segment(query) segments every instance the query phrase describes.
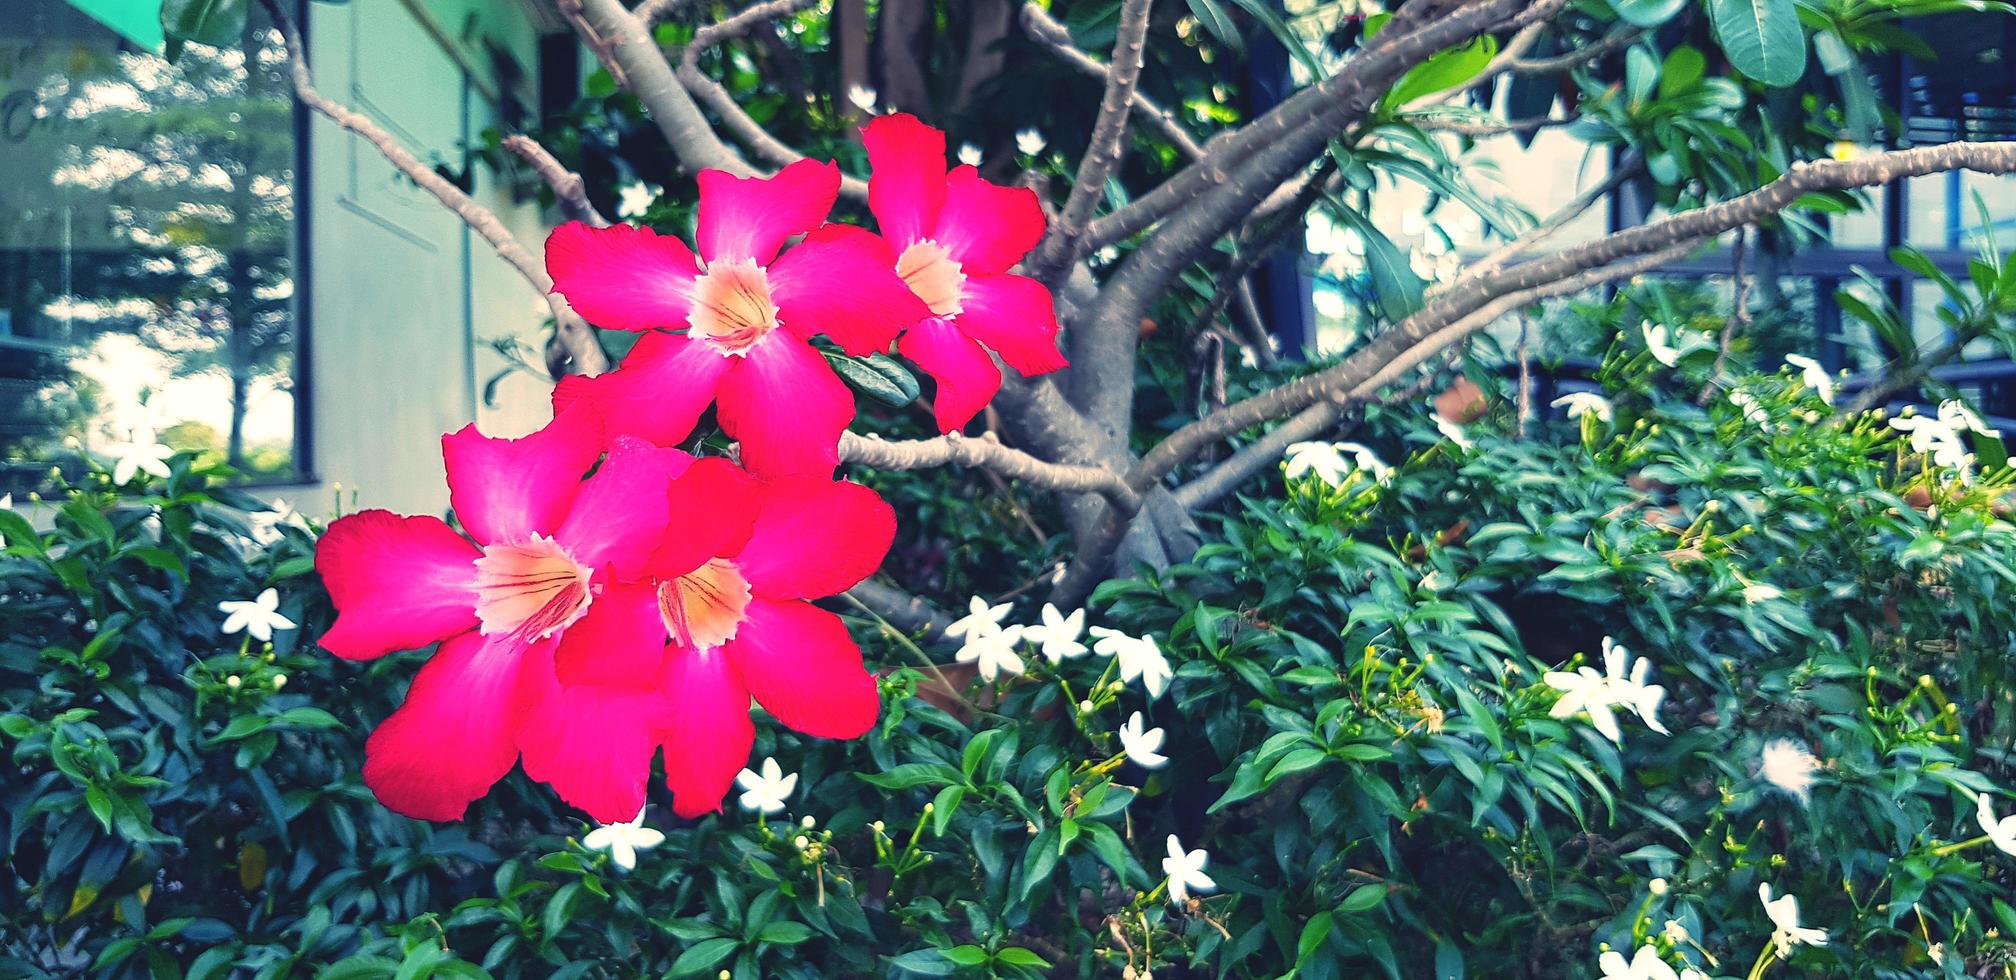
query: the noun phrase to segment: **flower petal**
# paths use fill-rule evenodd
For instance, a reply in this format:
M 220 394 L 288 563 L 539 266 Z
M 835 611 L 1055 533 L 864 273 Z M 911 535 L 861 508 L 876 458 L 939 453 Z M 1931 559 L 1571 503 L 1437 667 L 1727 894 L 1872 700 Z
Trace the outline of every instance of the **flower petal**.
M 712 558 L 737 554 L 748 540 L 759 505 L 760 484 L 725 459 L 706 458 L 695 461 L 686 472 L 671 482 L 665 494 L 670 514 L 667 533 L 661 538 L 648 566 L 652 576 L 670 578 L 685 574 Z
M 555 229 L 546 242 L 546 265 L 555 287 L 585 319 L 604 328 L 639 331 L 657 328 L 684 329 L 691 306 L 691 287 L 699 271 L 698 261 L 685 244 L 675 237 L 659 235 L 651 229 L 619 224 L 599 229 L 571 221 Z
M 998 186 L 982 179 L 974 167 L 961 165 L 948 174 L 944 204 L 930 238 L 945 246 L 953 258 L 962 263 L 968 276 L 1005 273 L 1041 240 L 1046 225 L 1036 192 L 1028 188 Z
M 661 446 L 671 446 L 689 436 L 702 413 L 714 399 L 721 380 L 733 363 L 708 345 L 680 335 L 653 333 L 642 335 L 615 371 L 592 377 L 570 376 L 561 380 L 552 397 L 556 414 L 579 402 L 592 406 L 610 436 L 631 435 Z
M 937 387 L 932 403 L 938 427 L 943 434 L 962 429 L 996 394 L 1002 382 L 1001 370 L 982 347 L 950 321 L 942 318 L 928 318 L 916 324 L 905 333 L 899 344 L 899 351 L 935 380 Z
M 367 741 L 363 779 L 382 803 L 396 812 L 416 819 L 454 820 L 510 770 L 518 755 L 514 734 L 519 714 L 518 681 L 526 646 L 510 637 L 467 633 L 445 642 L 417 674 L 401 707 L 376 728 Z
M 366 510 L 337 519 L 324 533 L 316 549 L 315 564 L 339 613 L 334 624 L 320 639 L 321 646 L 338 656 L 353 660 L 374 657 L 396 650 L 416 649 L 477 628 L 474 585 L 477 549 L 438 518 L 427 516 L 404 517 L 382 510 Z
M 670 721 L 662 740 L 667 784 L 674 794 L 674 812 L 682 817 L 694 817 L 719 810 L 723 798 L 747 761 L 755 731 L 748 712 L 749 696 L 725 653 L 718 649 L 678 649 L 670 651 L 665 686 Z
M 665 491 L 674 477 L 690 468 L 694 459 L 682 450 L 659 448 L 633 436 L 619 436 L 612 442 L 607 457 L 582 486 L 555 537 L 576 560 L 592 569 L 611 564 L 620 578 L 635 578 L 664 533 L 670 510 Z
M 757 596 L 773 599 L 807 599 L 835 595 L 855 585 L 879 568 L 893 540 L 896 524 L 893 509 L 874 491 L 859 484 L 813 477 L 786 477 L 770 482 L 761 489 L 758 512 L 747 544 L 732 559 Z
M 614 687 L 651 688 L 658 683 L 665 655 L 664 647 L 669 637 L 660 617 L 655 583 L 603 583 L 586 614 L 563 633 L 555 657 L 555 672 L 560 684 L 572 685 L 589 684 Z
M 483 437 L 472 424 L 442 438 L 451 505 L 458 519 L 478 543 L 521 542 L 536 534 L 551 535 L 564 519 L 580 487 L 582 477 L 603 452 L 602 427 L 592 411 L 578 408 L 560 412 L 543 428 L 518 440 Z
M 1058 324 L 1052 294 L 1040 283 L 1020 275 L 971 276 L 962 288 L 962 310 L 955 322 L 964 333 L 1000 354 L 1003 360 L 1026 377 L 1058 370 L 1068 363 L 1057 347 Z
M 760 598 L 752 600 L 735 638 L 722 645 L 751 694 L 763 708 L 789 728 L 812 736 L 847 739 L 861 736 L 873 726 L 881 704 L 875 681 L 863 666 L 861 652 L 838 616 L 802 602 L 777 602 Z
M 655 690 L 655 673 L 643 687 L 612 687 L 595 684 L 563 684 L 555 674 L 551 655 L 526 663 L 527 706 L 515 733 L 525 772 L 534 779 L 548 784 L 564 802 L 584 810 L 597 822 L 610 823 L 632 819 L 643 806 L 658 738 L 670 721 L 663 696 Z
M 811 233 L 766 270 L 773 300 L 778 305 L 780 324 L 802 339 L 824 333 L 849 353 L 858 356 L 886 350 L 900 331 L 930 314 L 929 308 L 895 272 L 896 261 L 885 242 L 870 233 L 851 226 L 828 224 Z
M 723 379 L 718 394 L 717 416 L 724 431 L 741 442 L 741 461 L 750 472 L 766 477 L 803 473 L 829 475 L 838 462 L 837 442 L 856 412 L 852 392 L 835 377 L 823 357 L 804 341 L 787 333 L 772 333 L 754 346 Z
M 945 133 L 925 124 L 912 115 L 900 113 L 877 117 L 861 129 L 862 141 L 870 160 L 869 205 L 881 231 L 899 250 L 927 236 L 935 224 L 946 193 Z
M 721 170 L 704 170 L 698 175 L 699 201 L 695 239 L 700 255 L 709 264 L 750 258 L 762 266 L 769 262 L 788 238 L 814 229 L 825 220 L 837 197 L 841 176 L 836 164 L 806 159 L 791 164 L 770 177 L 738 177 Z

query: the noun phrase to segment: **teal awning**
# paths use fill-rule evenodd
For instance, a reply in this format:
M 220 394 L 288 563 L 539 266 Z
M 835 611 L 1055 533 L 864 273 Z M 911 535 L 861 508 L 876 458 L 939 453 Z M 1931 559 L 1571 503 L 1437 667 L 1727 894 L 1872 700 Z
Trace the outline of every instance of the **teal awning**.
M 141 48 L 156 52 L 163 50 L 165 39 L 161 23 L 162 0 L 67 0 L 71 5 L 83 11 Z

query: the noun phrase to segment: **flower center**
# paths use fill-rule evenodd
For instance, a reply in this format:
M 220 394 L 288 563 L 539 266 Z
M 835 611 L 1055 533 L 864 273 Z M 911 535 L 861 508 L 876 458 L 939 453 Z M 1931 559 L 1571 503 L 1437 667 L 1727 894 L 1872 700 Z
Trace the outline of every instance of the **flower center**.
M 523 544 L 495 544 L 485 547 L 483 555 L 476 560 L 476 612 L 483 635 L 507 634 L 522 640 L 545 639 L 582 618 L 592 601 L 591 571 L 577 562 L 553 539 L 536 535 Z
M 716 558 L 679 577 L 661 582 L 658 593 L 661 617 L 670 634 L 684 646 L 694 649 L 715 647 L 735 637 L 751 597 L 750 586 L 734 565 L 724 559 Z
M 945 247 L 928 239 L 911 244 L 899 257 L 896 271 L 917 297 L 922 299 L 935 316 L 956 316 L 962 311 L 961 296 L 966 279 L 960 263 L 952 259 Z
M 690 335 L 708 341 L 722 354 L 742 355 L 776 327 L 778 308 L 772 301 L 765 271 L 751 259 L 711 264 L 706 272 L 696 279 L 693 289 L 693 309 L 689 316 Z

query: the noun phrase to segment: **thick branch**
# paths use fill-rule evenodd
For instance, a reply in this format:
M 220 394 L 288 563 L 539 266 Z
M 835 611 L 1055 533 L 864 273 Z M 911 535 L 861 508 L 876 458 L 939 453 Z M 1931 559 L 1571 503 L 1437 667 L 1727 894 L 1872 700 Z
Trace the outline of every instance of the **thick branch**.
M 345 130 L 370 142 L 389 163 L 459 218 L 544 297 L 555 319 L 557 340 L 566 351 L 577 373 L 592 374 L 607 370 L 610 362 L 592 331 L 554 289 L 541 260 L 520 244 L 494 213 L 424 163 L 369 117 L 325 96 L 315 87 L 302 37 L 288 13 L 277 0 L 264 0 L 265 6 L 285 37 L 293 89 L 301 103 Z
M 1342 410 L 1335 402 L 1324 401 L 1311 406 L 1258 439 L 1239 449 L 1198 478 L 1175 489 L 1172 496 L 1187 510 L 1196 510 L 1210 505 L 1280 459 L 1290 445 L 1311 439 L 1335 423 Z
M 597 228 L 607 227 L 609 223 L 587 198 L 585 182 L 579 174 L 565 168 L 550 152 L 531 137 L 521 134 L 515 134 L 502 139 L 502 146 L 525 161 L 552 189 L 561 210 L 570 220 L 580 221 Z
M 843 434 L 839 452 L 843 461 L 889 470 L 912 470 L 955 464 L 985 468 L 1006 477 L 1019 480 L 1036 487 L 1064 492 L 1098 494 L 1129 514 L 1139 508 L 1139 499 L 1116 471 L 1098 465 L 1078 465 L 1049 462 L 996 441 L 991 433 L 973 439 L 956 432 L 930 439 L 893 441 L 861 436 L 850 431 Z
M 1152 0 L 1124 0 L 1119 15 L 1116 38 L 1109 64 L 1105 91 L 1090 139 L 1064 207 L 1030 264 L 1037 278 L 1050 281 L 1081 254 L 1080 245 L 1086 225 L 1105 192 L 1106 181 L 1121 161 L 1126 146 L 1128 116 L 1145 58 L 1145 45 Z
M 859 583 L 844 593 L 894 627 L 911 634 L 920 634 L 925 640 L 936 640 L 942 636 L 944 628 L 956 618 L 938 609 L 926 600 L 870 578 Z
M 752 175 L 757 171 L 717 134 L 679 80 L 655 40 L 649 25 L 623 8 L 619 0 L 556 0 L 559 9 L 617 82 L 641 101 L 687 174 L 714 168 L 743 176 Z
M 1581 272 L 1719 234 L 1785 210 L 1810 192 L 1872 186 L 1904 178 L 1960 169 L 1992 174 L 2016 172 L 2016 142 L 1955 143 L 1872 154 L 1852 161 L 1798 162 L 1777 180 L 1749 194 L 1619 232 L 1481 277 L 1460 282 L 1430 301 L 1421 310 L 1341 364 L 1245 400 L 1178 430 L 1143 457 L 1128 479 L 1136 489 L 1154 485 L 1173 468 L 1200 449 L 1245 428 L 1294 413 L 1335 392 L 1355 389 L 1366 380 L 1368 364 L 1385 364 L 1498 298 L 1567 279 Z
M 1035 2 L 1029 2 L 1022 7 L 1022 19 L 1026 31 L 1031 37 L 1045 45 L 1069 66 L 1103 82 L 1109 79 L 1108 66 L 1095 60 L 1076 47 L 1066 28 Z M 1138 85 L 1129 92 L 1134 112 L 1153 126 L 1162 137 L 1174 145 L 1186 158 L 1194 160 L 1204 155 L 1204 149 L 1173 113 L 1139 90 Z
M 631 15 L 648 27 L 673 16 L 683 8 L 689 5 L 694 0 L 643 0 L 631 11 Z
M 700 68 L 698 59 L 703 52 L 726 41 L 747 35 L 758 27 L 816 5 L 821 0 L 767 0 L 745 9 L 719 22 L 699 29 L 681 54 L 677 68 L 679 82 L 713 113 L 732 136 L 766 162 L 781 167 L 806 159 L 804 155 L 773 135 L 745 111 L 725 87 L 706 75 Z M 866 201 L 867 185 L 858 178 L 843 175 L 841 192 L 856 200 Z

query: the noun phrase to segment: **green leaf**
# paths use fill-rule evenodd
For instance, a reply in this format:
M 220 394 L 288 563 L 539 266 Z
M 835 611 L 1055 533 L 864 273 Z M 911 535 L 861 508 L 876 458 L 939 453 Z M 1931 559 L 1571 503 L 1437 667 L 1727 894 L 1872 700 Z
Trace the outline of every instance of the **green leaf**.
M 1235 51 L 1243 50 L 1243 39 L 1234 22 L 1217 0 L 1188 0 L 1188 5 L 1193 15 L 1204 28 L 1221 43 Z
M 1011 947 L 1002 948 L 995 957 L 996 961 L 1005 965 L 1043 969 L 1051 968 L 1051 964 L 1033 951 L 1020 947 Z
M 758 935 L 759 942 L 786 945 L 793 945 L 807 941 L 817 934 L 810 926 L 794 921 L 777 921 L 765 926 Z
M 1704 77 L 1706 69 L 1705 55 L 1697 48 L 1684 44 L 1676 47 L 1668 54 L 1660 71 L 1659 94 L 1662 99 L 1669 99 L 1690 89 Z
M 957 965 L 969 967 L 982 965 L 988 961 L 989 957 L 985 949 L 976 945 L 965 944 L 938 951 L 941 956 Z
M 1338 911 L 1347 914 L 1354 914 L 1367 911 L 1381 904 L 1386 896 L 1386 888 L 1378 885 L 1364 885 L 1346 895 L 1338 907 Z
M 1332 213 L 1359 235 L 1365 246 L 1365 257 L 1381 312 L 1389 321 L 1398 323 L 1421 307 L 1426 284 L 1413 273 L 1405 254 L 1361 213 L 1333 197 L 1325 200 Z
M 674 962 L 671 971 L 674 976 L 687 976 L 697 974 L 715 967 L 735 953 L 739 945 L 739 940 L 728 938 L 717 938 L 700 942 L 684 951 Z
M 901 407 L 916 399 L 920 393 L 918 382 L 905 368 L 883 355 L 874 354 L 864 358 L 857 358 L 833 351 L 823 351 L 824 355 L 835 372 L 851 386 L 888 406 Z
M 1686 4 L 1686 0 L 1611 0 L 1611 6 L 1621 20 L 1635 27 L 1656 27 L 1671 19 Z
M 1795 0 L 1707 0 L 1716 37 L 1735 68 L 1756 81 L 1771 86 L 1788 86 L 1799 80 L 1804 71 L 1806 62 L 1806 40 L 1798 18 Z
M 169 40 L 170 58 L 174 58 L 183 43 L 192 42 L 221 47 L 236 47 L 241 44 L 245 31 L 250 0 L 163 0 L 161 7 L 161 22 L 163 30 Z
M 1386 107 L 1400 107 L 1421 97 L 1464 85 L 1481 73 L 1496 54 L 1498 46 L 1494 36 L 1486 34 L 1463 46 L 1438 52 L 1409 71 L 1395 84 L 1382 101 Z

